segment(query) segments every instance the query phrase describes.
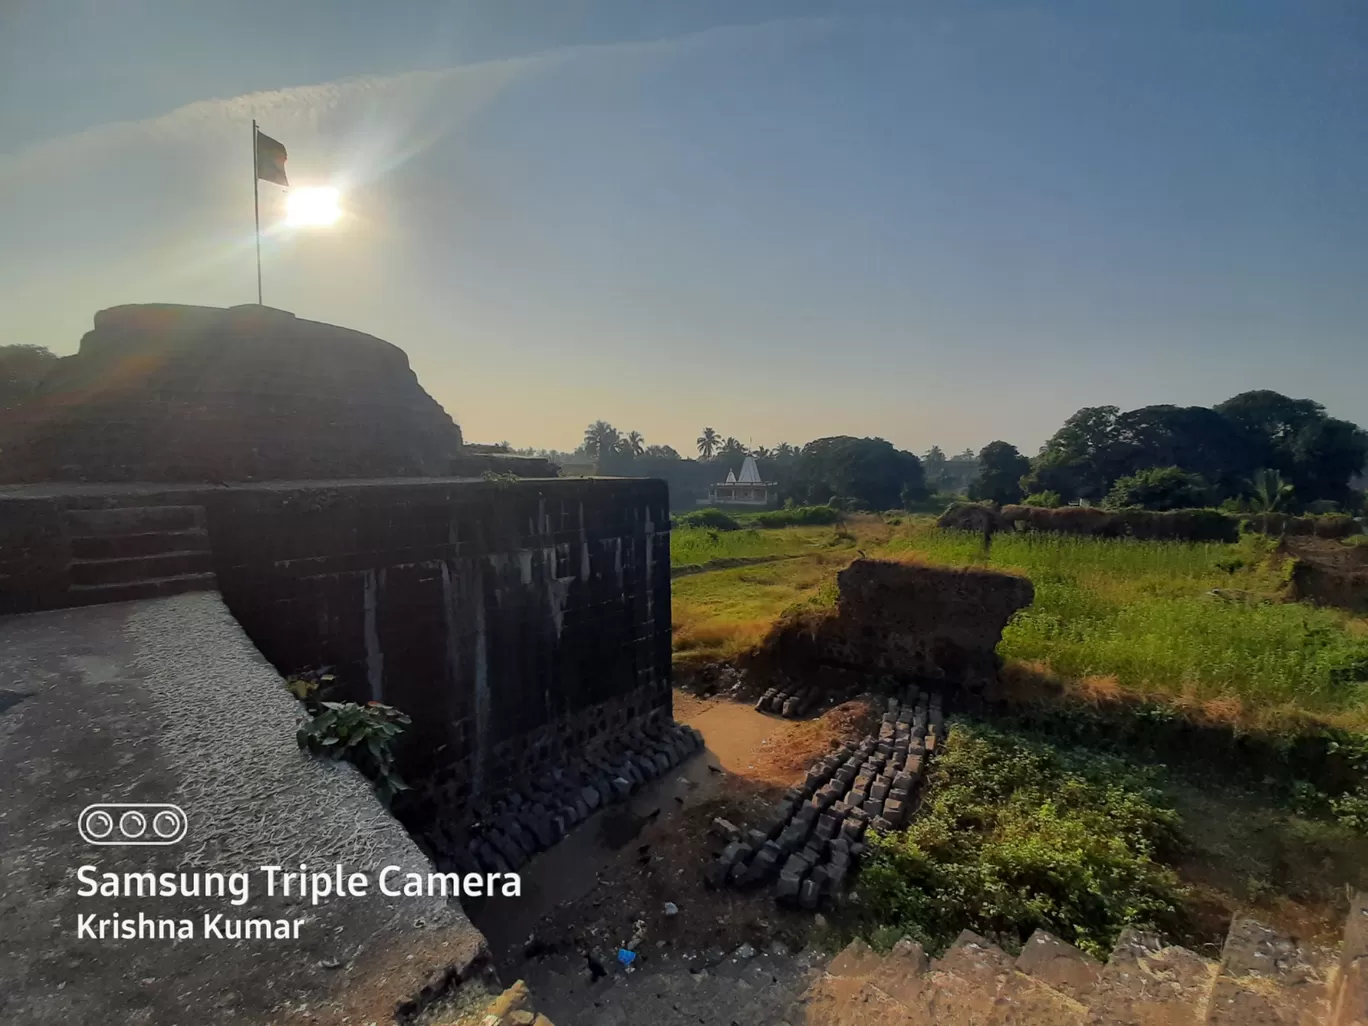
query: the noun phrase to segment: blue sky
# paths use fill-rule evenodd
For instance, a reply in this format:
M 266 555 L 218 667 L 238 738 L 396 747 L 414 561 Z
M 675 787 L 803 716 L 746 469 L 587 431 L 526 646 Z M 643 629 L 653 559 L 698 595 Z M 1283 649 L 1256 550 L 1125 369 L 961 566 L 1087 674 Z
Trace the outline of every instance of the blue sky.
M 1323 401 L 1332 413 L 1368 425 L 1368 9 L 1360 1 L 819 3 L 814 0 L 521 0 L 187 4 L 174 0 L 10 0 L 0 11 L 0 339 L 73 351 L 96 309 L 125 302 L 241 303 L 254 301 L 249 119 L 289 147 L 292 183 L 340 185 L 348 215 L 329 231 L 280 231 L 281 190 L 263 183 L 266 303 L 372 332 L 405 348 L 424 384 L 477 440 L 569 448 L 596 417 L 685 450 L 705 424 L 761 445 L 838 433 L 877 434 L 920 452 L 932 443 L 954 450 L 1004 437 L 1031 452 L 1080 405 L 1209 404 L 1260 386 Z

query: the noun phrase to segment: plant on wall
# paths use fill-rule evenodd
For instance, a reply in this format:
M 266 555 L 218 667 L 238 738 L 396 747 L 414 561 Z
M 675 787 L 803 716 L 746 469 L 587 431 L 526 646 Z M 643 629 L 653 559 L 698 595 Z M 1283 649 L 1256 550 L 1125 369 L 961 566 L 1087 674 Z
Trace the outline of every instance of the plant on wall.
M 363 705 L 352 702 L 322 701 L 321 696 L 330 690 L 335 676 L 323 669 L 292 674 L 286 681 L 286 688 L 304 704 L 308 716 L 298 728 L 296 737 L 300 748 L 312 754 L 332 759 L 346 759 L 374 783 L 381 798 L 388 804 L 397 792 L 409 789 L 395 769 L 394 744 L 411 722 L 408 716 L 396 708 L 373 701 Z

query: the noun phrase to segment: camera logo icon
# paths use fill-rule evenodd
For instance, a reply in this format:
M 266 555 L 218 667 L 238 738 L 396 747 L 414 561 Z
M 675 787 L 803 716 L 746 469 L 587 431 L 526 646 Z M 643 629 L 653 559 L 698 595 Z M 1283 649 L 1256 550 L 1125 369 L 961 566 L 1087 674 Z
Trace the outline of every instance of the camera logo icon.
M 88 806 L 81 813 L 78 820 L 78 828 L 83 840 L 92 845 L 113 846 L 167 846 L 176 844 L 184 838 L 188 829 L 188 818 L 179 806 L 166 803 L 101 803 Z

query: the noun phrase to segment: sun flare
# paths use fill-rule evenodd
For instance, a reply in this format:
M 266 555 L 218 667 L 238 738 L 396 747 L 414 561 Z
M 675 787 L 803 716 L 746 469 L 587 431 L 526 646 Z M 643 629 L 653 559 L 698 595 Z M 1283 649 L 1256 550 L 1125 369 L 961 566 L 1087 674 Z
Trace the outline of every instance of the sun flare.
M 287 216 L 286 223 L 291 226 L 325 226 L 334 224 L 341 217 L 341 211 L 338 205 L 339 193 L 337 189 L 328 187 L 295 188 L 289 192 L 286 203 Z

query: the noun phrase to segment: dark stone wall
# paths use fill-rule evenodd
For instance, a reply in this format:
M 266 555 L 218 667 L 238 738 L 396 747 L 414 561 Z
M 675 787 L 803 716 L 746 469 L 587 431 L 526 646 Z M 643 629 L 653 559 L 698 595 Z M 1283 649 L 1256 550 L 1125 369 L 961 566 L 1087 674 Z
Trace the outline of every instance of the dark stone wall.
M 9 537 L 27 541 L 0 593 L 9 611 L 64 604 L 38 589 L 65 587 L 62 509 L 170 504 L 203 506 L 218 584 L 227 605 L 265 656 L 283 672 L 330 665 L 354 701 L 378 700 L 399 707 L 414 719 L 402 754 L 402 772 L 422 786 L 419 804 L 451 808 L 606 732 L 670 712 L 670 605 L 668 497 L 663 481 L 584 479 L 461 482 L 428 480 L 327 484 L 296 483 L 141 492 L 115 490 L 32 499 L 0 496 L 0 523 Z

